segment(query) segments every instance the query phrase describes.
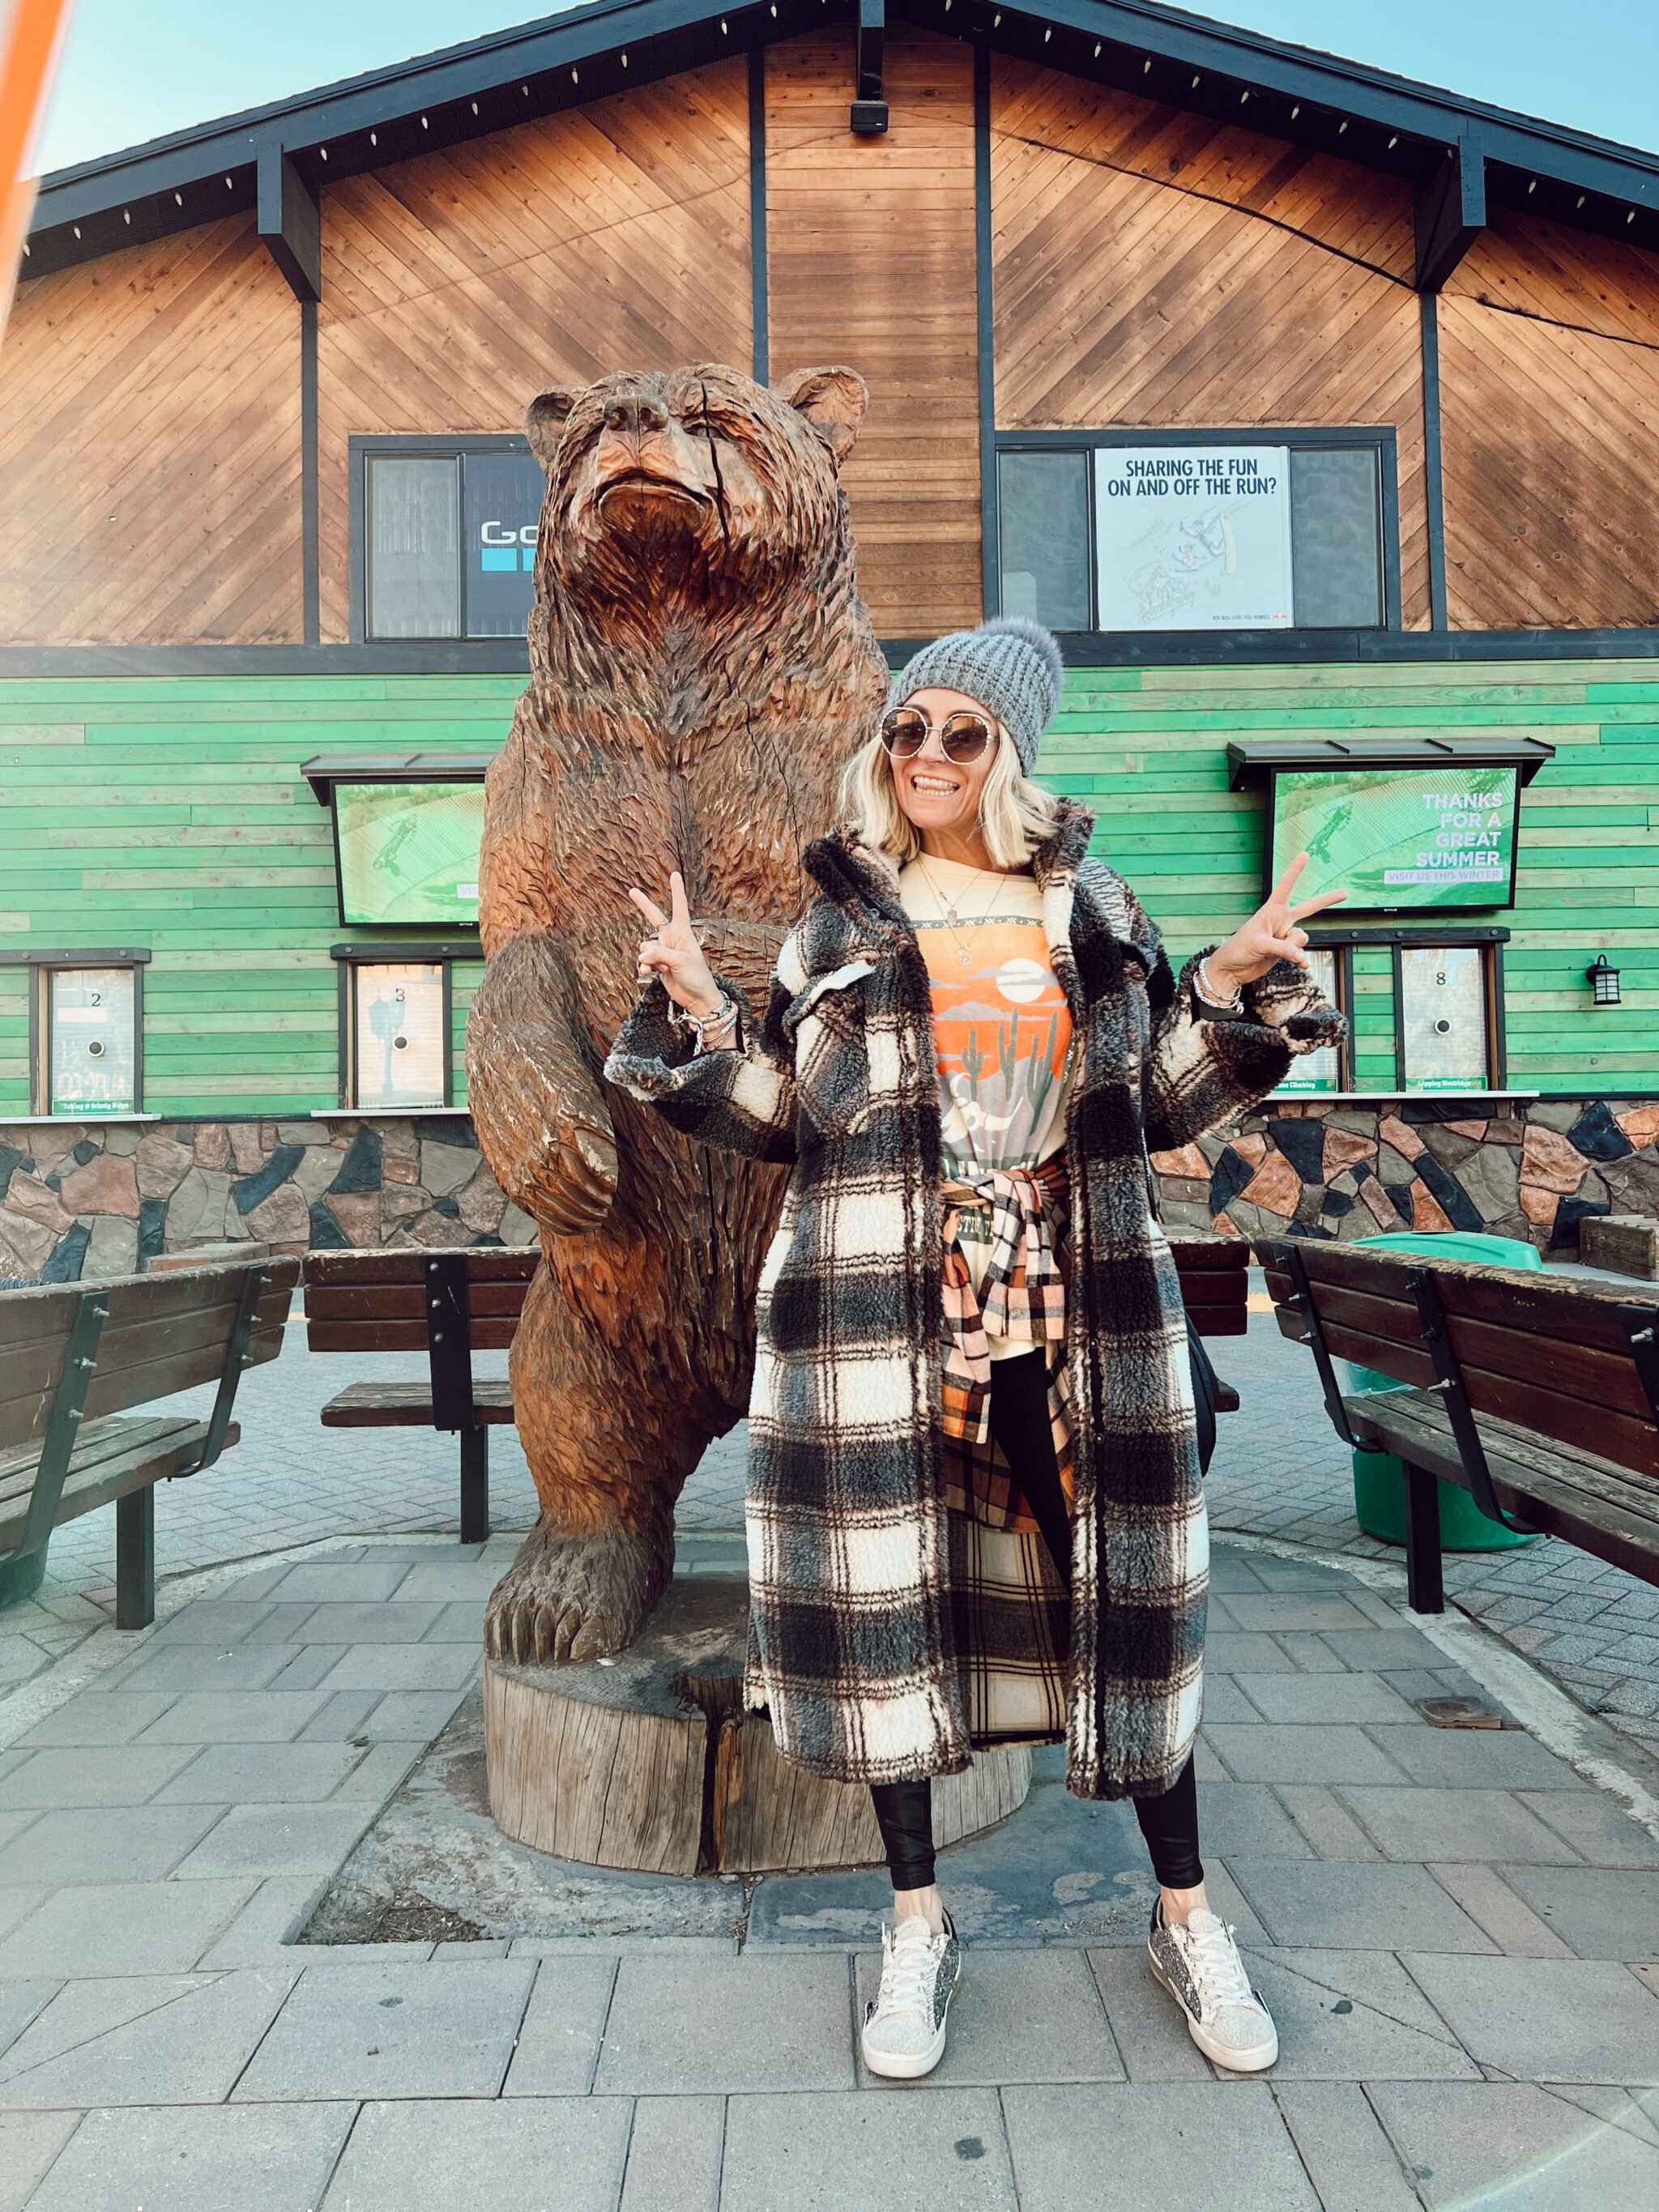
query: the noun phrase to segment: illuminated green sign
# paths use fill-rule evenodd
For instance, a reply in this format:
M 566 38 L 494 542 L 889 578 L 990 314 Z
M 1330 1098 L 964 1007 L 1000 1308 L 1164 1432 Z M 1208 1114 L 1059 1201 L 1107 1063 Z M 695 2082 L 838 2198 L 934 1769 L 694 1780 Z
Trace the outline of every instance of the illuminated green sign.
M 433 923 L 452 926 L 477 926 L 480 849 L 485 797 L 482 782 L 337 785 L 333 788 L 341 921 L 349 927 Z
M 1279 769 L 1274 776 L 1269 881 L 1274 880 L 1299 851 L 1308 852 L 1310 864 L 1296 888 L 1298 899 L 1341 887 L 1350 895 L 1341 913 L 1368 908 L 1396 911 L 1500 907 L 1512 904 L 1518 790 L 1516 768 L 1457 765 L 1446 769 L 1384 768 L 1310 771 Z

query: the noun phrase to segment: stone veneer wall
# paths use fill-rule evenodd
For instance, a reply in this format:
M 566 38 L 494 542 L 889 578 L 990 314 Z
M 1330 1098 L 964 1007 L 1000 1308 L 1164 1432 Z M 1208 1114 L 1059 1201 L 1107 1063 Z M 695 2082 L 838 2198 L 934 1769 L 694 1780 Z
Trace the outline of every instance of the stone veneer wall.
M 529 1245 L 536 1235 L 530 1218 L 508 1203 L 483 1161 L 469 1120 L 454 1118 L 24 1124 L 0 1125 L 0 1285 L 131 1274 L 154 1255 L 252 1239 L 284 1255 L 315 1249 Z
M 1546 1253 L 1576 1253 L 1580 1220 L 1588 1213 L 1659 1213 L 1659 1105 L 1555 1097 L 1500 1102 L 1419 1098 L 1376 1103 L 1273 1102 L 1225 1130 L 1173 1152 L 1153 1154 L 1170 1226 L 1211 1228 L 1250 1238 L 1297 1234 L 1342 1241 L 1405 1229 L 1481 1231 L 1528 1240 Z

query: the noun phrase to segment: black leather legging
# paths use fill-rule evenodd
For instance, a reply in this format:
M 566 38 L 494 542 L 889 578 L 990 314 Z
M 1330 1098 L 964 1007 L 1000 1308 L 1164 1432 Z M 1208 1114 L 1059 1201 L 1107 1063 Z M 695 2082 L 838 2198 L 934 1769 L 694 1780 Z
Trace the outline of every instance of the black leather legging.
M 1072 1561 L 1071 1521 L 1053 1447 L 1043 1353 L 1037 1350 L 994 1363 L 989 1403 L 990 1423 L 1061 1577 L 1069 1583 Z M 1168 1888 L 1191 1888 L 1202 1882 L 1194 1773 L 1191 1756 L 1169 1790 L 1155 1797 L 1136 1796 L 1133 1802 L 1158 1883 Z M 929 1782 L 923 1780 L 872 1785 L 872 1796 L 894 1886 L 898 1891 L 927 1887 L 935 1879 Z

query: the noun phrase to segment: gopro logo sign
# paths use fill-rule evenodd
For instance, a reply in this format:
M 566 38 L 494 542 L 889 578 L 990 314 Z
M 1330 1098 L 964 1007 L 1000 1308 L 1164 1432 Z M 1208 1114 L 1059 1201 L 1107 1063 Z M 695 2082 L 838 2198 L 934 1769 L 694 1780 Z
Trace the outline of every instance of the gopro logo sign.
M 492 520 L 480 524 L 479 565 L 485 573 L 532 569 L 538 526 L 531 523 L 517 529 Z

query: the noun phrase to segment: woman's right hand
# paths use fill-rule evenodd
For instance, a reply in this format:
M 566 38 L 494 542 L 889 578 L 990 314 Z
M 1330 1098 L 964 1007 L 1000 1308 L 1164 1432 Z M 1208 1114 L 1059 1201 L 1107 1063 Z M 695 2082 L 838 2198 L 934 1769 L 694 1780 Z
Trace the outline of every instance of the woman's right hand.
M 666 915 L 638 888 L 630 888 L 628 896 L 653 926 L 653 934 L 641 941 L 638 966 L 641 980 L 653 974 L 659 976 L 670 997 L 684 1011 L 699 1016 L 712 1013 L 722 998 L 693 930 L 682 876 L 676 871 L 670 877 L 670 911 Z

